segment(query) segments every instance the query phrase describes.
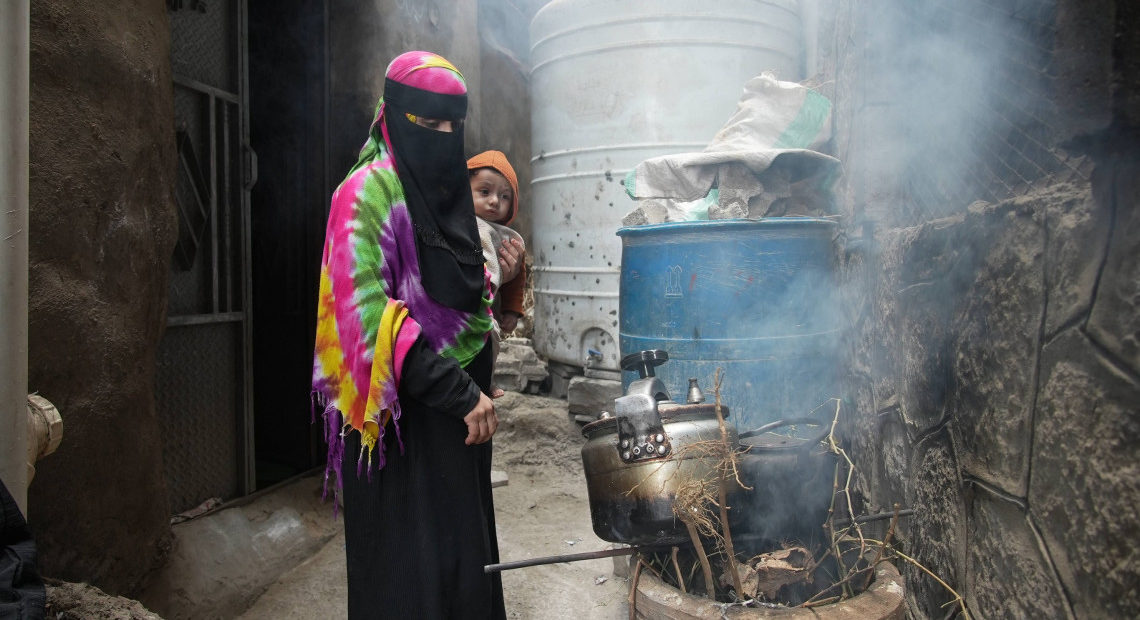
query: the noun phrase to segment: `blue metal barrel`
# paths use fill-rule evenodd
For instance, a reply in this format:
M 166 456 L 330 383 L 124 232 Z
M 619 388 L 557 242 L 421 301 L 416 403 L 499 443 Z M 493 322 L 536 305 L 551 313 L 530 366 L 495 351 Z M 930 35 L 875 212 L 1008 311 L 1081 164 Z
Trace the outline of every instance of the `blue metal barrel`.
M 779 419 L 804 416 L 829 399 L 840 396 L 838 355 L 842 316 L 836 305 L 834 237 L 837 223 L 820 218 L 786 217 L 761 220 L 721 220 L 667 223 L 619 229 L 622 251 L 619 293 L 619 345 L 622 356 L 642 350 L 659 349 L 667 351 L 670 360 L 655 369 L 677 401 L 685 399 L 689 378 L 697 378 L 708 400 L 712 401 L 715 370 L 723 369 L 721 399 L 731 410 L 731 419 L 742 432 Z M 623 371 L 623 386 L 637 378 L 637 372 Z

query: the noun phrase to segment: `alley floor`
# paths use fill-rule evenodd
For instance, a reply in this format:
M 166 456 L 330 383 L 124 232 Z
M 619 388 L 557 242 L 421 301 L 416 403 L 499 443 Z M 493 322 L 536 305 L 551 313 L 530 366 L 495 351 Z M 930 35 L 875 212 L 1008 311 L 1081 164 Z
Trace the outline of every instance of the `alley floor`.
M 610 545 L 593 534 L 579 450 L 584 441 L 576 425 L 568 419 L 565 401 L 510 392 L 497 402 L 501 425 L 495 437 L 495 469 L 506 473 L 509 483 L 494 490 L 501 561 L 508 561 L 605 549 Z M 518 619 L 567 617 L 604 620 L 628 617 L 627 580 L 613 576 L 614 561 L 608 558 L 517 569 L 503 572 L 504 593 L 508 617 Z M 240 617 L 245 620 L 276 619 L 345 618 L 346 598 L 343 531 L 338 531 L 318 551 L 282 574 Z M 297 484 L 319 486 L 319 477 L 303 479 Z M 318 518 L 331 518 L 331 512 Z

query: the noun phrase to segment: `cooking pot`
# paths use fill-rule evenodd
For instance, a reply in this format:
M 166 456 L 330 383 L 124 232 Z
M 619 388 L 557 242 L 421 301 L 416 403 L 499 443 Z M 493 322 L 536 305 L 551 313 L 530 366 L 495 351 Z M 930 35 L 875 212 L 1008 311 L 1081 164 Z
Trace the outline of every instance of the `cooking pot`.
M 593 529 L 602 540 L 639 545 L 683 542 L 689 539 L 684 523 L 673 515 L 673 506 L 678 490 L 687 480 L 716 478 L 718 460 L 699 450 L 686 451 L 686 447 L 704 441 L 721 440 L 721 429 L 717 420 L 715 404 L 705 403 L 696 380 L 692 378 L 686 403 L 672 402 L 663 382 L 654 375 L 654 368 L 668 360 L 667 352 L 659 350 L 649 350 L 625 356 L 621 362 L 622 369 L 638 371 L 640 378 L 630 383 L 625 395 L 615 399 L 614 413 L 602 412 L 599 419 L 586 425 L 582 431 L 587 440 L 582 449 L 582 457 L 587 483 Z M 726 425 L 727 440 L 734 449 L 738 443 L 737 431 L 733 425 Z M 732 488 L 725 491 L 736 491 L 740 487 L 731 479 Z M 727 417 L 728 409 L 721 406 L 722 415 Z
M 759 544 L 791 540 L 807 543 L 821 531 L 820 527 L 827 518 L 834 489 L 834 472 L 838 457 L 822 442 L 830 432 L 830 425 L 810 418 L 795 418 L 777 421 L 739 434 L 741 451 L 738 462 L 742 480 L 747 489 L 729 496 L 730 522 L 734 536 L 739 539 L 751 538 Z

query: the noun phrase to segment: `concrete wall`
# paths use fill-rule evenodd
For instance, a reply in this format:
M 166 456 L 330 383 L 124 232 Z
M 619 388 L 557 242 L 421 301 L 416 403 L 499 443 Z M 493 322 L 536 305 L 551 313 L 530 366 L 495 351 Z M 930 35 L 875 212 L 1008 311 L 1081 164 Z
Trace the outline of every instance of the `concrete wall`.
M 176 231 L 172 193 L 175 169 L 172 92 L 166 3 L 159 0 L 96 4 L 66 0 L 36 0 L 31 10 L 29 350 L 29 387 L 55 403 L 66 421 L 63 441 L 56 453 L 39 463 L 29 494 L 29 516 L 41 554 L 41 573 L 61 579 L 89 581 L 112 593 L 132 592 L 161 559 L 170 537 L 154 399 L 155 353 L 164 321 L 169 263 Z
M 1051 0 L 982 3 L 833 0 L 824 4 L 820 56 L 825 80 L 836 104 L 836 151 L 846 165 L 840 195 L 851 238 L 874 225 L 874 241 L 847 255 L 845 303 L 852 316 L 845 433 L 859 470 L 859 494 L 868 513 L 888 510 L 894 502 L 917 510 L 898 532 L 902 547 L 961 593 L 976 617 L 1133 617 L 1140 613 L 1136 468 L 1140 431 L 1140 285 L 1137 274 L 1140 192 L 1140 105 L 1140 11 L 1126 2 Z M 908 567 L 908 592 L 915 617 L 944 618 L 950 594 L 928 577 Z

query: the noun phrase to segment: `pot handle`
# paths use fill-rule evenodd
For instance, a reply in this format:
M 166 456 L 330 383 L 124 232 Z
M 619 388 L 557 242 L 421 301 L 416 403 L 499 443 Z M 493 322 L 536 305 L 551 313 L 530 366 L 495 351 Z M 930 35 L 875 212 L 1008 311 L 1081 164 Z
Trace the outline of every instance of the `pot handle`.
M 781 427 L 799 424 L 823 427 L 823 432 L 817 436 L 808 437 L 806 445 L 813 445 L 824 439 L 830 433 L 830 427 L 814 419 L 808 418 L 789 418 L 768 423 L 756 428 L 738 434 L 739 439 L 744 439 L 765 433 Z

